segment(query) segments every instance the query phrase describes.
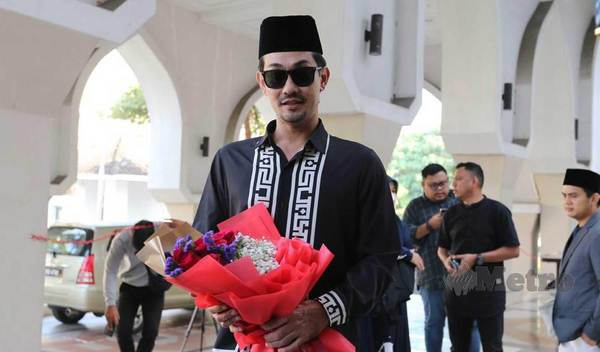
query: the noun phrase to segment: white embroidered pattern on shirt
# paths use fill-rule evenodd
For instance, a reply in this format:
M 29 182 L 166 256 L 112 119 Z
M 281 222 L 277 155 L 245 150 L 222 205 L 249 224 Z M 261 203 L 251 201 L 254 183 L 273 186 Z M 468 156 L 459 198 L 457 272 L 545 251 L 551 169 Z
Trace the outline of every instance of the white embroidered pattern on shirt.
M 329 135 L 324 154 L 312 147 L 306 149 L 302 158 L 294 167 L 289 201 L 286 234 L 289 238 L 299 238 L 314 246 L 314 236 L 317 218 L 320 187 L 322 174 L 329 145 Z
M 252 175 L 248 199 L 248 208 L 260 202 L 264 204 L 270 212 L 272 217 L 275 218 L 276 208 L 277 195 L 281 170 L 279 158 L 275 150 L 272 146 L 261 146 L 255 149 Z
M 330 322 L 330 326 L 336 326 L 341 325 L 346 323 L 347 318 L 347 314 L 345 306 L 343 302 L 335 291 L 333 290 L 318 297 L 318 301 L 322 304 L 328 316 Z

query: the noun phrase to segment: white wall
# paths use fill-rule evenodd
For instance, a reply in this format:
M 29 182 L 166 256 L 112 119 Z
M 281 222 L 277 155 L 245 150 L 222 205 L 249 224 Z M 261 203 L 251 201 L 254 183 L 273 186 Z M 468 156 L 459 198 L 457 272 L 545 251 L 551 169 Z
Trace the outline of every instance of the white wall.
M 182 188 L 194 196 L 186 201 L 196 202 L 202 190 L 212 158 L 218 147 L 223 144 L 227 125 L 231 112 L 243 95 L 255 85 L 255 74 L 258 61 L 257 56 L 257 42 L 241 35 L 231 33 L 209 24 L 202 22 L 199 15 L 161 0 L 157 5 L 157 14 L 143 29 L 142 36 L 164 67 L 173 82 L 180 106 L 182 122 L 181 160 Z M 203 136 L 210 136 L 210 155 L 202 158 L 199 147 Z M 152 139 L 161 138 L 161 135 L 153 135 Z M 140 83 L 145 79 L 138 75 Z M 150 159 L 160 157 L 154 154 Z M 166 196 L 164 201 L 171 201 Z
M 49 203 L 48 220 L 50 224 L 56 221 L 65 222 L 88 223 L 110 222 L 117 223 L 134 223 L 142 219 L 158 220 L 168 218 L 169 214 L 164 204 L 154 199 L 148 188 L 147 176 L 119 175 L 109 175 L 102 177 L 92 174 L 81 174 L 77 181 L 66 195 L 52 197 Z M 60 207 L 60 219 L 55 219 L 55 207 Z
M 500 19 L 499 24 L 499 28 L 501 32 L 501 44 L 502 70 L 500 83 L 500 89 L 503 89 L 504 83 L 512 83 L 515 91 L 516 83 L 516 75 L 517 65 L 521 43 L 525 29 L 530 19 L 538 4 L 537 0 L 505 0 L 498 3 L 499 15 Z M 500 126 L 502 134 L 502 138 L 504 142 L 512 143 L 513 137 L 515 110 L 516 97 L 513 94 L 512 99 L 513 107 L 509 110 L 502 110 L 500 117 Z
M 0 337 L 3 351 L 40 351 L 45 243 L 30 241 L 29 234 L 46 232 L 46 206 L 49 195 L 49 121 L 43 117 L 7 110 L 0 110 L 0 140 L 2 144 L 2 151 L 0 155 L 0 172 L 2 179 L 0 186 L 0 236 L 3 250 L 0 259 L 0 276 L 4 279 L 0 292 L 0 299 L 3 303 L 0 307 Z

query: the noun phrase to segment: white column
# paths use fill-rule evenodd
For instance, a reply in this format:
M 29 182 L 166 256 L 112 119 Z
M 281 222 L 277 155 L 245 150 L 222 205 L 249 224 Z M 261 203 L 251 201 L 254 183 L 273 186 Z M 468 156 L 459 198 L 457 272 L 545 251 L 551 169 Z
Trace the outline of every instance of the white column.
M 43 117 L 0 109 L 0 174 L 2 178 L 0 185 L 0 201 L 2 202 L 0 214 L 0 237 L 3 249 L 0 258 L 0 275 L 3 281 L 0 299 L 3 303 L 0 307 L 0 339 L 3 351 L 39 351 L 41 347 L 41 328 L 45 249 L 47 244 L 30 240 L 29 235 L 35 233 L 46 233 L 47 206 L 49 197 L 49 148 L 49 121 Z

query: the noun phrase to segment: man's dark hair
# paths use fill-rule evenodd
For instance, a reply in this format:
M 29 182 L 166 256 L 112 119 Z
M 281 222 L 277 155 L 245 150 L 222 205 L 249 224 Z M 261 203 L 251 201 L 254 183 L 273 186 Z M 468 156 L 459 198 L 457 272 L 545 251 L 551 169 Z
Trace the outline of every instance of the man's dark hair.
M 138 251 L 143 247 L 144 243 L 154 232 L 154 225 L 152 222 L 145 220 L 141 220 L 134 225 L 133 236 L 133 242 L 134 248 Z
M 311 52 L 312 56 L 316 63 L 317 67 L 322 67 L 322 68 L 327 66 L 327 63 L 325 59 L 321 54 L 315 52 Z M 259 61 L 258 68 L 259 72 L 263 72 L 264 68 L 264 56 L 259 59 Z
M 590 198 L 592 197 L 594 193 L 600 193 L 600 192 L 594 191 L 590 189 L 586 188 L 583 188 L 585 193 L 586 193 L 587 197 Z M 600 199 L 597 204 L 598 207 L 600 207 Z
M 472 162 L 463 162 L 456 165 L 456 169 L 463 168 L 467 170 L 473 176 L 478 179 L 479 183 L 480 183 L 480 187 L 483 187 L 484 183 L 484 174 L 482 169 L 481 166 L 476 163 Z
M 393 186 L 395 190 L 394 194 L 395 193 L 397 193 L 398 189 L 398 181 L 395 179 L 389 176 L 388 177 L 388 184 Z
M 432 176 L 440 172 L 443 172 L 447 174 L 447 172 L 445 168 L 439 164 L 435 163 L 430 163 L 422 169 L 421 174 L 423 179 L 424 179 L 428 176 Z

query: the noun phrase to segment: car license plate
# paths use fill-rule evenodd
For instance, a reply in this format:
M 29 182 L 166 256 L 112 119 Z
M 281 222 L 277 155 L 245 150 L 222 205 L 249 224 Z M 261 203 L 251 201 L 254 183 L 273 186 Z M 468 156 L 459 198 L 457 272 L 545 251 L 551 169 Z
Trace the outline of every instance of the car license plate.
M 45 267 L 45 275 L 51 277 L 62 277 L 62 268 L 56 267 L 47 267 L 49 266 Z

